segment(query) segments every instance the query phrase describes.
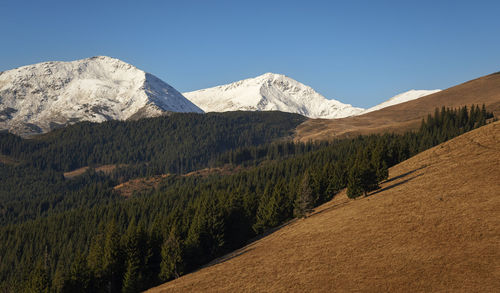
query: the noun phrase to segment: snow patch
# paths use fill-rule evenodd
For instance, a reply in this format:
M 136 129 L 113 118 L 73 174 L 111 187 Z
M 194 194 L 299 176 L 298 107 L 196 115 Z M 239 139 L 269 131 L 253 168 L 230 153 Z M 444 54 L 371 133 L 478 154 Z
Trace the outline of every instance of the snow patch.
M 382 103 L 370 108 L 366 110 L 359 114 L 363 114 L 371 112 L 385 108 L 391 106 L 420 98 L 441 91 L 440 89 L 435 89 L 437 90 L 411 90 L 397 95 Z

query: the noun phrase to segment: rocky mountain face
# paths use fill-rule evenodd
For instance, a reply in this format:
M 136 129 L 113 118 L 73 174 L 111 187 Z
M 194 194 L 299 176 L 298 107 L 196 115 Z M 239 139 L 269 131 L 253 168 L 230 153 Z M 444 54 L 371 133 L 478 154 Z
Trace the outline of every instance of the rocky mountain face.
M 363 109 L 354 107 L 348 104 L 342 103 L 336 100 L 331 100 L 327 99 L 310 87 L 284 75 L 271 73 L 267 73 L 260 76 L 206 89 L 183 93 L 186 97 L 206 112 L 220 112 L 241 110 L 250 111 L 269 111 L 274 110 L 293 113 L 297 113 L 312 118 L 338 118 L 350 116 L 361 113 Z
M 17 134 L 24 135 L 46 132 L 56 128 L 81 121 L 103 122 L 109 120 L 122 120 L 157 116 L 170 112 L 204 112 L 188 100 L 174 88 L 156 77 L 120 60 L 104 56 L 100 56 L 70 62 L 47 62 L 21 67 L 0 73 L 0 128 Z

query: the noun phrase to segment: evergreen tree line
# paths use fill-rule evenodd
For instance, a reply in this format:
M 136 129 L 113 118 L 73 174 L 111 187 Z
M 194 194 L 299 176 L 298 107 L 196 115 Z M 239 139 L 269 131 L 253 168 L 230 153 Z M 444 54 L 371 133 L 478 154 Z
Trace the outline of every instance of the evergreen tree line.
M 228 112 L 203 114 L 185 113 L 175 113 L 169 116 L 128 121 L 110 121 L 102 123 L 81 122 L 31 139 L 23 139 L 10 133 L 0 133 L 0 153 L 14 158 L 26 165 L 42 170 L 49 169 L 57 171 L 71 171 L 82 167 L 111 164 L 125 164 L 129 165 L 144 164 L 137 170 L 149 173 L 144 175 L 174 173 L 185 173 L 204 167 L 210 162 L 215 162 L 220 154 L 238 147 L 259 145 L 290 136 L 297 125 L 305 121 L 305 117 L 295 114 L 279 112 Z M 146 165 L 148 170 L 143 170 Z
M 3 288 L 13 291 L 52 292 L 137 292 L 191 271 L 221 255 L 242 246 L 254 237 L 277 226 L 294 217 L 304 217 L 314 207 L 329 200 L 341 190 L 347 187 L 349 196 L 355 197 L 377 188 L 379 182 L 387 177 L 388 168 L 428 148 L 469 130 L 484 125 L 491 113 L 472 115 L 480 108 L 472 107 L 467 113 L 467 119 L 462 119 L 463 108 L 455 110 L 444 108 L 424 120 L 419 130 L 401 135 L 391 134 L 362 136 L 320 144 L 306 144 L 291 146 L 289 142 L 277 143 L 234 150 L 219 157 L 223 163 L 247 164 L 247 168 L 232 175 L 201 177 L 169 176 L 157 188 L 137 195 L 127 200 L 117 199 L 87 207 L 70 209 L 18 223 L 8 223 L 0 227 L 0 277 Z M 251 154 L 237 160 L 236 153 Z
M 145 168 L 144 172 L 149 174 L 147 162 L 132 166 L 121 166 L 108 175 L 101 172 L 96 172 L 94 168 L 90 168 L 81 175 L 69 179 L 64 177 L 62 172 L 49 169 L 40 169 L 23 166 L 12 166 L 0 164 L 0 173 L 2 180 L 0 187 L 0 226 L 9 223 L 17 223 L 51 214 L 78 208 L 90 208 L 96 205 L 108 203 L 120 199 L 117 193 L 113 191 L 113 187 L 137 176 L 133 176 L 138 168 Z M 278 142 L 250 148 L 250 152 L 258 148 L 260 153 L 265 155 L 250 161 L 234 160 L 230 161 L 225 159 L 233 157 L 238 154 L 240 149 L 245 153 L 248 149 L 241 148 L 229 151 L 220 155 L 220 160 L 212 166 L 223 166 L 228 164 L 247 167 L 253 166 L 273 160 L 280 160 L 291 156 L 313 152 L 328 145 L 326 142 L 318 143 L 303 143 Z
M 294 128 L 306 118 L 299 115 L 279 112 L 231 112 L 229 113 L 210 113 L 205 115 L 189 113 L 177 113 L 167 117 L 144 119 L 137 121 L 111 121 L 99 124 L 86 122 L 80 123 L 31 139 L 24 139 L 8 133 L 0 133 L 0 154 L 16 159 L 19 163 L 14 165 L 0 164 L 0 225 L 22 221 L 56 212 L 61 212 L 72 208 L 85 207 L 106 203 L 117 198 L 112 191 L 113 186 L 133 178 L 170 173 L 184 173 L 197 169 L 217 165 L 217 158 L 226 152 L 237 147 L 263 144 L 289 136 Z M 93 167 L 104 164 L 120 164 L 111 176 L 103 176 L 94 172 Z M 91 167 L 85 175 L 70 180 L 64 179 L 63 172 L 86 166 Z
M 470 109 L 466 106 L 456 109 L 447 108 L 443 106 L 440 111 L 437 107 L 433 116 L 429 114 L 427 118 L 422 120 L 421 126 L 418 133 L 408 133 L 404 135 L 414 137 L 406 140 L 414 142 L 408 147 L 405 155 L 412 156 L 431 147 L 478 127 L 485 125 L 487 120 L 493 118 L 493 114 L 487 111 L 484 103 L 481 108 L 473 104 Z M 392 165 L 396 163 L 393 159 L 391 163 L 388 157 L 388 151 L 385 144 L 378 144 L 371 154 L 369 150 L 359 150 L 354 161 L 350 165 L 347 183 L 347 195 L 352 198 L 359 196 L 379 188 L 378 183 L 388 177 L 387 164 Z

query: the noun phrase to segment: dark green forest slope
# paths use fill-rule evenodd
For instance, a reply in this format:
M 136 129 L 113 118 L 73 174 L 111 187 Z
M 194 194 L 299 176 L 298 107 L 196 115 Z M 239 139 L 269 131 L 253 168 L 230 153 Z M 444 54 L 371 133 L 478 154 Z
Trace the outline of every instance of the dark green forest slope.
M 267 143 L 277 139 L 290 136 L 297 125 L 303 122 L 306 118 L 300 115 L 280 112 L 228 112 L 203 114 L 185 113 L 175 113 L 170 116 L 130 121 L 110 121 L 99 124 L 87 122 L 80 123 L 52 132 L 31 140 L 25 140 L 10 134 L 0 134 L 0 152 L 39 169 L 51 169 L 57 171 L 68 171 L 85 166 L 111 164 L 131 164 L 148 163 L 148 173 L 182 173 L 200 168 L 217 159 L 218 154 L 233 148 L 251 146 Z
M 1 288 L 8 291 L 59 292 L 137 292 L 188 272 L 229 251 L 242 246 L 253 237 L 294 217 L 305 216 L 311 208 L 330 199 L 346 186 L 351 197 L 355 197 L 377 188 L 379 182 L 387 177 L 387 168 L 439 143 L 485 124 L 492 115 L 479 107 L 455 109 L 443 108 L 423 121 L 420 130 L 402 135 L 389 134 L 365 136 L 322 143 L 297 144 L 281 139 L 290 135 L 291 130 L 304 119 L 300 116 L 282 113 L 231 113 L 207 115 L 178 114 L 177 118 L 158 118 L 129 122 L 114 122 L 103 124 L 79 124 L 29 141 L 5 134 L 0 137 L 1 153 L 15 159 L 19 164 L 0 164 L 1 179 L 0 196 L 0 270 Z M 121 179 L 171 172 L 156 189 L 147 190 L 128 199 L 122 198 L 113 193 L 113 188 Z M 195 169 L 224 164 L 240 165 L 242 170 L 230 175 L 194 176 L 186 177 L 179 174 Z M 127 164 L 108 175 L 90 170 L 76 179 L 65 179 L 61 172 L 84 166 L 101 164 Z
M 0 173 L 2 181 L 0 188 L 0 224 L 22 221 L 53 212 L 82 207 L 91 207 L 117 198 L 108 191 L 111 187 L 128 179 L 137 177 L 171 173 L 182 173 L 219 164 L 218 159 L 231 149 L 251 146 L 255 146 L 290 137 L 294 128 L 306 119 L 301 115 L 278 112 L 232 112 L 228 113 L 191 114 L 174 114 L 170 116 L 124 122 L 118 121 L 111 121 L 99 124 L 93 123 L 81 123 L 29 140 L 7 133 L 0 133 L 0 153 L 21 163 L 14 166 L 0 164 Z M 63 172 L 86 166 L 97 166 L 105 164 L 123 164 L 109 177 L 91 171 L 82 176 L 73 180 L 64 179 Z

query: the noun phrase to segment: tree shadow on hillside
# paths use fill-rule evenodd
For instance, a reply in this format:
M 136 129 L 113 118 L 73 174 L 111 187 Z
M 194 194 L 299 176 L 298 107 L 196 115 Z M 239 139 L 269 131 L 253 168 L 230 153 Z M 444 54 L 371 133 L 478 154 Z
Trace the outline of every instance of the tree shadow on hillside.
M 351 202 L 350 200 L 345 200 L 347 201 L 341 202 L 339 203 L 324 209 L 320 211 L 311 213 L 309 216 L 315 216 L 334 209 L 338 208 Z M 387 190 L 405 183 L 413 179 L 422 175 L 421 173 L 420 175 L 418 175 L 403 181 L 386 187 L 375 191 L 372 193 L 367 195 L 367 198 L 368 197 L 377 193 Z M 393 181 L 399 179 L 403 178 L 413 173 L 426 167 L 427 167 L 427 165 L 423 165 L 423 166 L 405 173 L 399 175 L 395 177 L 389 179 L 381 183 L 388 183 Z
M 383 183 L 388 183 L 393 181 L 407 176 L 413 173 L 426 167 L 428 166 L 426 165 L 424 165 L 418 168 L 407 172 L 399 175 L 395 177 L 394 177 L 382 182 Z
M 249 248 L 246 246 L 244 247 L 239 249 L 234 252 L 230 253 L 227 254 L 214 260 L 203 266 L 198 269 L 198 270 L 216 265 L 230 260 L 234 258 L 242 255 L 253 250 L 253 248 Z
M 283 228 L 296 221 L 296 219 L 292 219 L 287 222 L 279 226 L 270 229 L 261 234 L 256 236 L 252 239 L 248 240 L 244 246 L 232 252 L 227 253 L 227 254 L 220 257 L 199 268 L 197 271 L 203 268 L 210 267 L 230 260 L 234 258 L 242 255 L 253 250 L 252 246 L 259 240 Z
M 245 254 L 253 250 L 252 246 L 259 240 L 270 235 L 279 230 L 295 222 L 298 219 L 293 219 L 277 227 L 272 228 L 248 241 L 243 247 L 218 258 L 201 267 L 195 271 L 222 263 L 226 262 L 234 258 Z M 398 186 L 408 182 L 424 174 L 420 174 L 410 178 L 375 191 L 367 196 L 368 197 L 376 194 L 390 189 Z M 334 205 L 317 212 L 313 212 L 307 217 L 312 217 L 334 209 L 339 208 L 344 205 L 351 201 L 345 201 Z M 397 176 L 387 180 L 382 183 L 386 183 L 391 182 L 398 179 L 403 178 L 417 171 L 428 166 L 425 165 L 421 167 Z
M 423 175 L 424 174 L 421 174 L 417 175 L 402 181 L 388 186 L 377 190 L 367 195 L 367 197 L 369 197 L 384 191 L 388 190 L 406 183 L 414 179 Z M 395 179 L 397 178 L 393 178 L 393 180 Z
M 309 215 L 307 216 L 310 217 L 316 216 L 318 215 L 334 209 L 340 208 L 340 207 L 345 205 L 349 203 L 351 201 L 347 200 L 345 201 L 344 201 L 326 208 L 322 210 L 315 212 L 315 211 Z

